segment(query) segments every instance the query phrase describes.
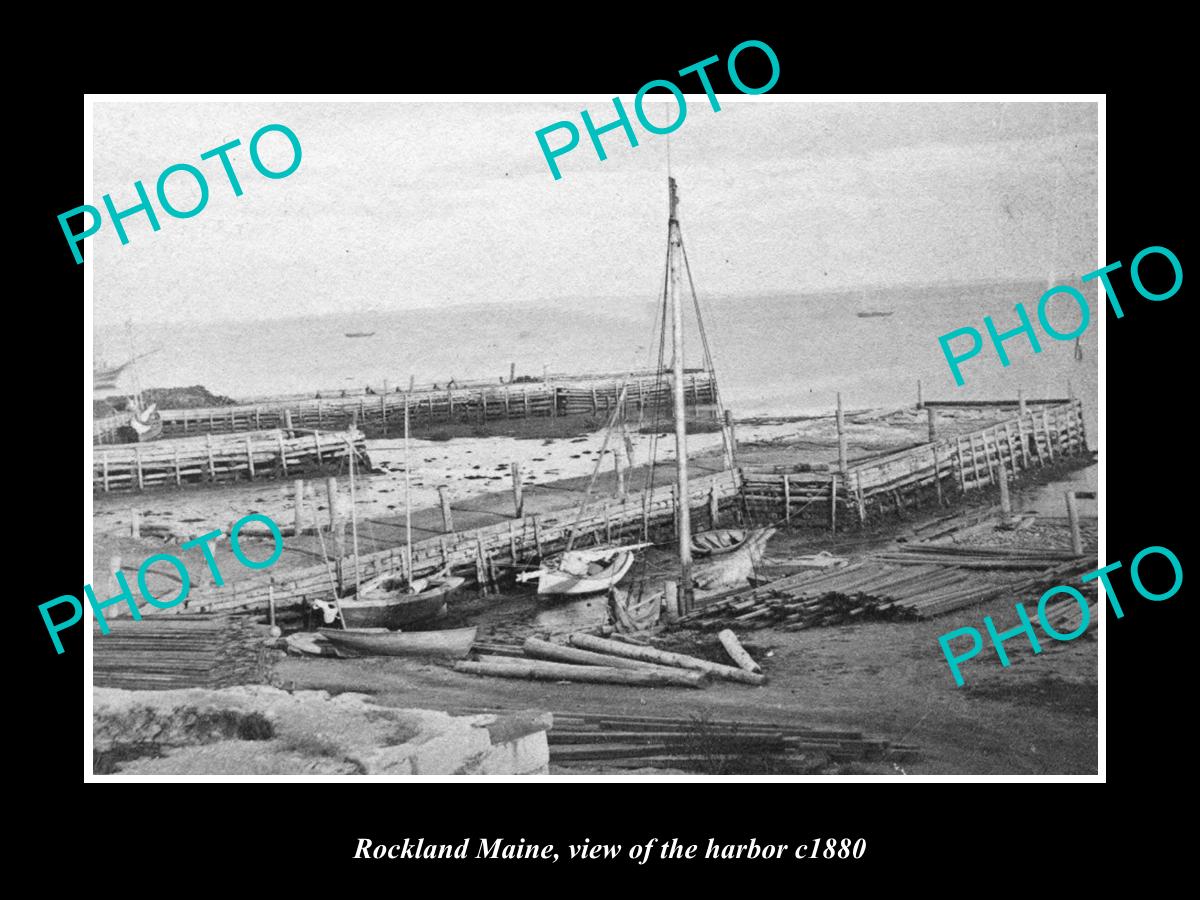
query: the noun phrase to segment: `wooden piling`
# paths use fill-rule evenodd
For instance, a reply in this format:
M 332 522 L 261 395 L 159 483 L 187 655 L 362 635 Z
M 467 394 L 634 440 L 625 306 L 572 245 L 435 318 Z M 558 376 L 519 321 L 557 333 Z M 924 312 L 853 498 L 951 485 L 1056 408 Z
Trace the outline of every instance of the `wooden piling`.
M 211 435 L 211 431 L 205 434 L 210 480 L 215 481 L 216 477 L 215 461 Z
M 446 486 L 442 485 L 437 488 L 440 504 L 443 522 L 443 532 L 450 533 L 454 531 L 453 517 L 449 499 L 446 492 Z
M 519 462 L 513 460 L 510 465 L 515 512 L 515 517 L 519 519 L 523 516 L 523 490 L 521 468 Z
M 847 466 L 847 444 L 845 432 L 844 414 L 842 400 L 842 396 L 840 392 L 837 393 L 836 422 L 838 445 L 838 471 L 845 473 Z
M 248 434 L 245 440 L 245 444 L 249 478 L 254 481 L 255 475 L 255 470 L 251 440 L 250 436 Z
M 932 449 L 934 467 L 934 475 L 938 506 L 944 506 L 943 490 L 941 480 L 939 451 L 935 443 Z
M 917 410 L 924 408 L 922 393 L 922 383 L 920 379 L 917 379 Z
M 335 529 L 339 519 L 339 508 L 338 485 L 336 477 L 331 476 L 326 479 L 327 496 L 329 519 L 329 525 L 331 530 Z
M 926 407 L 928 426 L 928 442 L 933 443 L 937 440 L 936 431 L 936 409 L 933 407 Z
M 998 463 L 999 467 L 998 480 L 1000 495 L 1000 499 L 1001 515 L 1006 522 L 1011 518 L 1012 511 L 1007 468 L 1002 459 Z
M 515 379 L 515 372 L 516 366 L 515 362 L 510 362 L 510 373 L 508 383 L 510 384 L 514 383 Z
M 483 548 L 482 539 L 477 537 L 476 542 L 476 581 L 485 595 L 488 591 L 488 572 L 484 549 Z
M 789 524 L 791 519 L 790 479 L 789 475 L 785 473 L 782 477 L 783 487 L 784 521 Z
M 679 608 L 679 599 L 678 586 L 675 581 L 665 581 L 662 604 L 663 603 L 664 616 L 668 622 L 674 621 L 685 612 Z
M 284 422 L 286 434 L 289 439 L 295 438 L 292 412 L 289 408 L 283 412 L 284 418 Z
M 714 529 L 719 527 L 719 504 L 715 485 L 709 490 L 709 499 L 708 503 L 709 507 L 710 523 L 710 527 Z
M 728 451 L 730 455 L 730 461 L 729 468 L 733 468 L 736 463 L 736 454 L 737 444 L 734 425 L 733 415 L 731 410 L 727 409 L 724 412 L 724 423 L 727 435 L 728 445 Z
M 294 529 L 297 536 L 302 535 L 307 526 L 304 505 L 304 488 L 305 484 L 303 479 L 297 479 L 294 483 Z
M 829 525 L 831 533 L 836 533 L 837 513 L 838 473 L 831 474 L 830 491 L 830 500 Z
M 540 516 L 540 513 L 535 513 L 533 517 L 533 523 L 535 540 L 535 544 L 539 558 L 544 558 L 545 553 L 542 540 Z
M 1072 552 L 1077 556 L 1083 556 L 1083 549 L 1076 495 L 1074 491 L 1068 491 L 1064 494 L 1066 502 L 1072 548 Z

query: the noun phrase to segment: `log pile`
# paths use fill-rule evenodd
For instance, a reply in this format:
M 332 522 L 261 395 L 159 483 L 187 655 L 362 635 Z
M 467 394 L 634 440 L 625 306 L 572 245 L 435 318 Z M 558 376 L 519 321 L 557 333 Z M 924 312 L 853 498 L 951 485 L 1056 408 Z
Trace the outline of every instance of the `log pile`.
M 530 637 L 523 644 L 521 657 L 508 652 L 479 654 L 480 646 L 476 646 L 477 659 L 456 663 L 455 670 L 465 674 L 520 679 L 669 687 L 703 688 L 713 679 L 756 685 L 764 684 L 767 679 L 731 633 L 722 643 L 739 664 L 736 668 L 689 655 L 659 650 L 649 646 L 608 639 L 584 633 L 573 633 L 566 644 Z
M 1039 589 L 1077 579 L 1077 575 L 1094 567 L 1093 561 L 1051 552 L 1030 555 L 1030 551 L 940 554 L 940 547 L 924 552 L 897 551 L 873 557 L 839 570 L 817 574 L 804 573 L 724 596 L 680 618 L 682 625 L 713 631 L 730 626 L 746 629 L 772 626 L 790 630 L 866 621 L 908 621 L 926 619 L 1007 594 L 1017 599 L 1037 598 Z M 982 582 L 977 568 L 999 571 Z
M 218 688 L 241 684 L 266 682 L 272 655 L 266 643 L 269 630 L 246 616 L 195 615 L 151 616 L 136 621 L 128 619 L 109 622 L 110 634 L 102 635 L 97 624 L 93 631 L 93 686 L 141 690 L 162 690 L 192 687 Z
M 553 713 L 553 727 L 547 733 L 551 765 L 567 768 L 673 769 L 710 774 L 732 774 L 764 772 L 796 774 L 816 770 L 831 762 L 872 761 L 900 761 L 914 757 L 919 748 L 868 736 L 853 730 L 776 723 L 661 716 L 640 716 L 575 712 Z M 478 714 L 496 710 L 474 709 L 455 712 Z

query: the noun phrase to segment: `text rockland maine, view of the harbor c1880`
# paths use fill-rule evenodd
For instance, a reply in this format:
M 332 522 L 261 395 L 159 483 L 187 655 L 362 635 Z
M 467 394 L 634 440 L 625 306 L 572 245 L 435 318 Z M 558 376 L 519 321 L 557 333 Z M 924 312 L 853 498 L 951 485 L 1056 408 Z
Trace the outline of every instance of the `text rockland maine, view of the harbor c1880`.
M 63 221 L 69 249 L 85 243 L 94 278 L 92 590 L 109 632 L 93 623 L 93 758 L 95 775 L 811 775 L 1096 774 L 1097 766 L 1096 582 L 1046 605 L 1046 622 L 1076 640 L 1005 644 L 1008 666 L 981 651 L 958 686 L 938 638 L 990 618 L 1001 631 L 1020 625 L 1013 606 L 1098 569 L 1096 499 L 1097 357 L 1093 329 L 1039 349 L 1006 340 L 1007 365 L 977 363 L 957 386 L 938 338 L 988 315 L 1007 332 L 1005 313 L 1061 284 L 1077 285 L 1096 312 L 1097 198 L 1097 102 L 805 103 L 772 96 L 688 96 L 686 126 L 658 134 L 680 114 L 672 93 L 644 94 L 629 125 L 606 129 L 623 108 L 599 103 L 93 102 L 94 216 Z M 540 130 L 566 121 L 583 137 L 552 178 Z M 1043 324 L 1064 335 L 1079 325 L 1073 303 L 1048 303 Z

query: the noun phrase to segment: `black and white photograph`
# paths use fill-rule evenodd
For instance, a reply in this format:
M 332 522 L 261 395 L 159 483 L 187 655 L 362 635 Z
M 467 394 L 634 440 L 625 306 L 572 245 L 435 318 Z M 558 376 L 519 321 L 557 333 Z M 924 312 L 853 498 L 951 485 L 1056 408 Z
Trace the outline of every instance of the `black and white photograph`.
M 87 205 L 61 221 L 63 259 L 84 271 L 90 372 L 89 589 L 42 609 L 46 645 L 84 629 L 91 780 L 612 779 L 1079 777 L 1102 781 L 1098 625 L 1109 603 L 1099 580 L 1102 422 L 1099 327 L 1110 303 L 1102 277 L 1103 97 L 827 99 L 719 88 L 715 96 L 678 77 L 682 92 L 547 97 L 90 97 Z M 1174 256 L 1153 252 L 1139 262 L 1147 291 L 1168 292 Z M 1124 258 L 1122 302 L 1137 304 Z

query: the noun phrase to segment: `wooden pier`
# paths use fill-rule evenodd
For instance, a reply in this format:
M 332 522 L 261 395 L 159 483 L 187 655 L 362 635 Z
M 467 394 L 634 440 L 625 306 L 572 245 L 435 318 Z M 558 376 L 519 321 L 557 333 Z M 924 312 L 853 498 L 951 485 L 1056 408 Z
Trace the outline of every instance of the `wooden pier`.
M 625 374 L 588 376 L 555 376 L 546 381 L 465 385 L 451 389 L 423 386 L 406 392 L 374 393 L 357 392 L 346 395 L 266 398 L 254 403 L 195 409 L 161 410 L 164 437 L 266 430 L 286 427 L 289 413 L 292 427 L 319 430 L 345 429 L 353 422 L 370 437 L 401 432 L 406 408 L 413 428 L 452 423 L 485 423 L 502 420 L 581 415 L 608 416 L 618 401 Z M 669 376 L 639 371 L 629 378 L 625 405 L 627 417 L 644 417 L 648 411 L 670 409 L 672 389 Z M 685 374 L 685 403 L 689 409 L 716 404 L 717 385 L 710 372 L 695 370 Z M 93 426 L 94 443 L 115 443 L 119 418 L 98 419 Z
M 712 528 L 714 512 L 724 524 L 741 515 L 743 501 L 752 516 L 780 520 L 824 516 L 842 530 L 917 504 L 928 504 L 949 493 L 985 488 L 995 483 L 1002 468 L 1013 474 L 1087 452 L 1081 402 L 1076 399 L 1051 406 L 1029 407 L 1025 411 L 979 430 L 863 461 L 844 467 L 795 467 L 795 471 L 749 467 L 724 471 L 689 481 L 688 502 L 695 529 Z M 445 569 L 471 577 L 484 589 L 495 587 L 500 567 L 522 565 L 563 549 L 574 534 L 574 547 L 620 541 L 669 540 L 674 534 L 677 511 L 675 487 L 667 484 L 648 491 L 631 493 L 623 500 L 596 500 L 577 521 L 574 507 L 518 517 L 494 525 L 443 534 L 413 543 L 412 576 L 417 577 Z M 265 611 L 272 600 L 279 608 L 302 605 L 331 598 L 331 568 L 319 565 L 227 583 L 223 587 L 195 584 L 185 608 L 173 612 Z M 358 557 L 359 578 L 364 580 L 381 573 L 405 572 L 404 548 L 398 546 Z M 354 557 L 345 556 L 333 565 L 347 585 L 354 583 Z
M 949 495 L 999 485 L 1000 478 L 1087 452 L 1081 400 L 1063 400 L 1037 406 L 1029 400 L 1023 413 L 1013 402 L 1010 418 L 966 434 L 938 439 L 907 449 L 846 465 L 742 467 L 746 506 L 757 519 L 788 522 L 816 519 L 829 522 L 831 529 L 864 523 L 884 515 L 902 513 L 906 508 L 940 500 Z M 977 406 L 1004 412 L 999 403 L 985 403 Z M 949 404 L 925 403 L 932 419 L 938 406 Z
M 226 435 L 215 434 L 93 448 L 93 491 L 98 494 L 197 483 L 210 483 L 292 476 L 331 469 L 338 472 L 345 466 L 352 447 L 363 467 L 369 468 L 364 436 L 358 431 L 291 433 L 279 429 Z

